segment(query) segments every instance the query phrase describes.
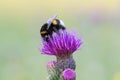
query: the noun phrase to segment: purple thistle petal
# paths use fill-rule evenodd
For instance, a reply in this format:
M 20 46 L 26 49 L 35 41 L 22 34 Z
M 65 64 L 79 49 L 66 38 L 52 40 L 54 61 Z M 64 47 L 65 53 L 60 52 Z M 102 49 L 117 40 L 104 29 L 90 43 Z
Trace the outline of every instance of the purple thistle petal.
M 59 34 L 55 33 L 54 32 L 52 38 L 50 38 L 49 42 L 47 42 L 43 40 L 43 46 L 41 50 L 42 54 L 53 55 L 57 56 L 64 55 L 69 55 L 76 51 L 81 45 L 83 43 L 82 40 L 83 39 L 77 38 L 77 35 L 73 33 L 70 33 L 66 31 L 60 31 Z

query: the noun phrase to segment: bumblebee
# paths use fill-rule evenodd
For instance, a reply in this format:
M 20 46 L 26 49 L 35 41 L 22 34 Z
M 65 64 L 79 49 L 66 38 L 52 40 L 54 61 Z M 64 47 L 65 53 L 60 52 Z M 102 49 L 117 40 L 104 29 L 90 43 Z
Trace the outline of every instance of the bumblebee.
M 41 37 L 46 41 L 48 42 L 50 37 L 51 39 L 52 37 L 53 32 L 55 32 L 59 34 L 59 30 L 65 30 L 66 29 L 64 24 L 62 20 L 56 19 L 57 16 L 56 15 L 51 18 L 49 19 L 48 20 L 45 24 L 43 24 L 40 30 Z

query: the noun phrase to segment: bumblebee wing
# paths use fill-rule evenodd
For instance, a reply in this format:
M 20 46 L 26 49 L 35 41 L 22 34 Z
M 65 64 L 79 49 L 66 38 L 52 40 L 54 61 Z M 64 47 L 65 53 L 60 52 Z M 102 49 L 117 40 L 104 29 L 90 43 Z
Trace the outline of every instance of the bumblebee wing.
M 63 26 L 65 26 L 64 22 L 61 20 L 60 19 L 60 24 Z
M 61 20 L 60 19 L 60 23 L 61 29 L 65 30 L 66 29 L 65 26 L 64 22 Z
M 48 30 L 49 28 L 52 23 L 55 18 L 56 20 L 57 15 L 52 16 L 54 17 L 48 19 L 47 21 L 48 25 Z

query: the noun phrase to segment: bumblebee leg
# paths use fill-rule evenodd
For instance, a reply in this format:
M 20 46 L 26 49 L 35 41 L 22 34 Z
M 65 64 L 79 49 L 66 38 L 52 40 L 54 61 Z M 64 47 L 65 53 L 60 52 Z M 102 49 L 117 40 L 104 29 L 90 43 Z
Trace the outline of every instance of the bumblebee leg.
M 53 26 L 54 33 L 55 31 L 58 35 L 59 34 L 59 30 L 58 30 L 54 27 Z

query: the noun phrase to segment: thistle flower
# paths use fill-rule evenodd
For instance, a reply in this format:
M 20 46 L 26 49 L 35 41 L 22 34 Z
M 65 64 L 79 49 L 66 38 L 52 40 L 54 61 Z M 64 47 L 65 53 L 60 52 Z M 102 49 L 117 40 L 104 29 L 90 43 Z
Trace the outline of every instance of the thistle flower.
M 64 70 L 62 73 L 62 80 L 75 80 L 76 78 L 76 74 L 74 70 L 67 68 L 69 69 Z
M 59 34 L 55 33 L 53 33 L 52 38 L 50 38 L 49 42 L 47 42 L 43 40 L 43 46 L 41 50 L 42 54 L 52 55 L 62 57 L 70 55 L 74 52 L 81 46 L 82 42 L 83 41 L 79 38 L 77 38 L 77 37 L 73 32 L 73 34 L 68 32 L 64 30 L 65 31 L 59 31 Z
M 63 78 L 64 76 L 63 80 L 75 80 L 75 78 L 72 79 L 71 77 L 67 77 L 67 74 L 69 74 L 68 72 L 70 71 L 74 73 L 75 72 L 71 70 L 75 70 L 76 66 L 75 62 L 73 58 L 73 54 L 72 56 L 73 52 L 74 52 L 79 49 L 79 48 L 82 44 L 82 42 L 83 44 L 82 39 L 78 38 L 76 34 L 74 33 L 67 32 L 66 30 L 62 31 L 64 30 L 57 32 L 59 33 L 54 33 L 53 32 L 52 37 L 53 38 L 49 37 L 49 41 L 48 42 L 44 40 L 42 40 L 43 46 L 41 49 L 42 54 L 51 55 L 57 56 L 56 57 L 57 60 L 52 62 L 53 61 L 49 62 L 48 61 L 47 67 L 49 75 L 49 79 L 52 80 L 59 80 L 59 79 L 61 80 L 61 74 L 63 74 Z M 63 72 L 64 70 L 66 71 L 64 72 Z M 66 70 L 67 69 L 67 72 Z

